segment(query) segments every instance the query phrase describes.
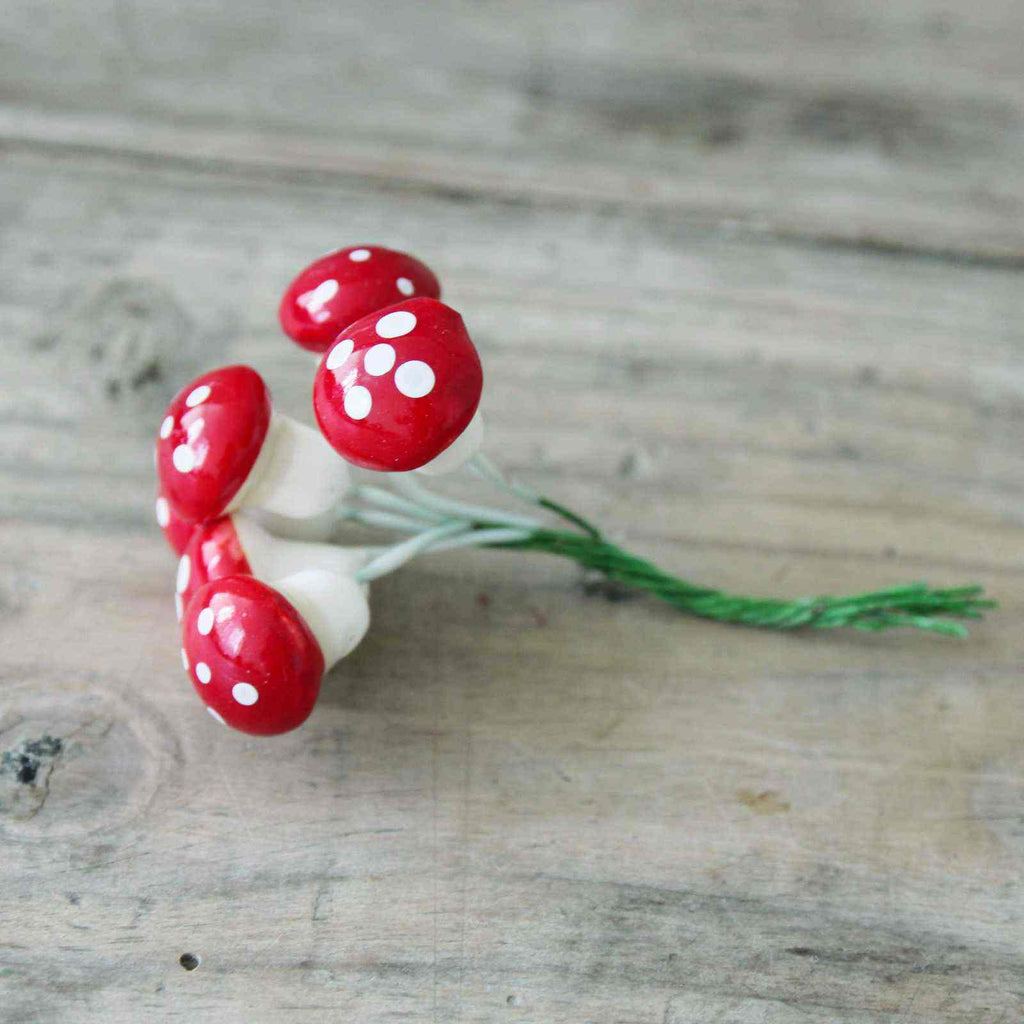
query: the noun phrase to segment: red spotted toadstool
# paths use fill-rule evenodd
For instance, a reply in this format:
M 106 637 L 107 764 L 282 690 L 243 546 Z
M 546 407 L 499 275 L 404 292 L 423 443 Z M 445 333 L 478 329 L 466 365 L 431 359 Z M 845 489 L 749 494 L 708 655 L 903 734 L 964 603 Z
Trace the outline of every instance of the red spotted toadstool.
M 479 358 L 459 313 L 433 298 L 414 298 L 377 311 L 347 326 L 321 362 L 314 381 L 313 400 L 317 421 L 325 438 L 341 456 L 358 466 L 378 471 L 403 472 L 419 469 L 442 473 L 458 467 L 477 451 L 483 426 L 477 411 L 484 379 Z
M 436 277 L 425 264 L 405 253 L 377 246 L 352 246 L 327 254 L 300 272 L 285 291 L 279 307 L 279 319 L 285 333 L 299 345 L 315 352 L 325 352 L 345 327 L 368 314 L 412 296 L 440 297 L 440 286 Z
M 171 511 L 187 522 L 201 522 L 244 506 L 265 510 L 290 519 L 305 519 L 322 515 L 334 507 L 351 484 L 348 469 L 315 430 L 273 410 L 269 391 L 259 374 L 249 366 L 239 365 L 218 368 L 195 379 L 173 399 L 159 429 L 156 453 L 161 492 Z
M 295 729 L 309 716 L 318 696 L 323 674 L 359 643 L 369 626 L 366 586 L 353 578 L 320 569 L 306 569 L 269 584 L 253 576 L 235 575 L 209 581 L 193 595 L 182 622 L 182 661 L 200 698 L 219 722 L 253 735 L 272 735 Z

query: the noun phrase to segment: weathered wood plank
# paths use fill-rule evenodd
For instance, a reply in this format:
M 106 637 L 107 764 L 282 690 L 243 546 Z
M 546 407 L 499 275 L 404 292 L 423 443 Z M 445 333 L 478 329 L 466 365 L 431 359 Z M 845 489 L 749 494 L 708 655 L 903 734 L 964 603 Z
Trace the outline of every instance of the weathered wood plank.
M 681 5 L 676 0 L 630 5 L 535 1 L 508 8 L 454 0 L 351 7 L 311 0 L 261 10 L 195 0 L 170 7 L 150 0 L 58 0 L 42 18 L 32 0 L 7 5 L 0 55 L 0 133 L 7 147 L 38 147 L 75 156 L 114 149 L 197 167 L 224 161 L 266 178 L 284 174 L 369 178 L 393 185 L 582 204 L 613 203 L 728 222 L 737 230 L 956 255 L 1020 266 L 1024 258 L 1024 191 L 1015 168 L 1024 163 L 1024 24 L 1014 0 L 952 5 L 937 1 L 794 4 L 788 0 Z
M 1021 1015 L 1021 715 L 1022 599 L 1020 275 L 1012 270 L 752 239 L 693 220 L 376 189 L 355 180 L 267 181 L 228 167 L 146 169 L 115 155 L 78 162 L 20 151 L 0 168 L 0 320 L 4 357 L 0 406 L 0 749 L 9 755 L 0 777 L 0 1004 L 5 1022 L 187 1020 L 302 1022 L 343 1019 L 701 1022 L 914 1020 L 998 1024 Z M 281 340 L 273 320 L 277 291 L 311 254 L 352 238 L 406 245 L 434 263 L 480 344 L 488 372 L 489 450 L 524 479 L 594 512 L 647 554 L 694 576 L 737 588 L 812 593 L 922 577 L 989 584 L 1006 606 L 962 645 L 915 636 L 770 636 L 691 622 L 644 600 L 613 603 L 584 592 L 574 571 L 548 559 L 468 552 L 427 560 L 375 586 L 371 635 L 328 681 L 322 704 L 303 731 L 265 743 L 217 729 L 181 680 L 170 595 L 173 562 L 151 523 L 151 438 L 166 396 L 205 365 L 245 358 L 266 373 L 283 408 L 306 417 L 311 363 Z M 191 973 L 177 964 L 184 952 L 201 958 Z
M 313 1010 L 487 1020 L 504 1004 L 521 1019 L 700 1020 L 698 1008 L 756 1021 L 757 1008 L 783 1002 L 815 1019 L 993 1020 L 1018 1008 L 1014 977 L 1020 969 L 1018 804 L 1022 777 L 1016 726 L 1022 710 L 1013 666 L 979 669 L 979 645 L 952 648 L 897 637 L 888 647 L 843 639 L 803 641 L 692 626 L 637 606 L 581 602 L 536 578 L 505 578 L 497 556 L 426 565 L 377 589 L 374 633 L 333 680 L 307 730 L 275 742 L 248 742 L 207 725 L 173 664 L 166 554 L 152 541 L 20 526 L 2 539 L 32 551 L 32 582 L 58 578 L 67 597 L 37 599 L 6 627 L 4 694 L 20 720 L 4 729 L 5 750 L 59 729 L 66 742 L 36 817 L 4 816 L 5 997 L 15 1020 L 56 1020 L 73 997 L 78 1020 L 129 1020 L 139 1013 L 307 1021 Z M 58 614 L 64 629 L 43 673 L 35 660 L 39 630 Z M 185 951 L 201 956 L 200 970 L 186 975 L 174 962 Z M 108 766 L 115 774 L 103 790 L 93 773 Z

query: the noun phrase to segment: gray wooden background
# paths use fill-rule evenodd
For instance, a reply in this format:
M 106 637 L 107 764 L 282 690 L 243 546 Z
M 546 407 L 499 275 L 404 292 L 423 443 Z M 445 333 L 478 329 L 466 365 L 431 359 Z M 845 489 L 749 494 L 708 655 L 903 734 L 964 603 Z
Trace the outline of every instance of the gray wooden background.
M 1024 1015 L 1024 599 L 1024 173 L 1024 12 L 1018 0 L 692 0 L 466 2 L 1 0 L 0 34 L 0 1019 L 5 1023 L 444 1021 L 631 1024 L 827 1024 L 864 1021 L 1007 1024 Z M 832 592 L 912 580 L 986 583 L 1004 605 L 964 643 L 911 635 L 773 636 L 686 620 L 646 600 L 610 601 L 550 558 L 469 552 L 425 560 L 375 586 L 371 635 L 327 680 L 320 708 L 300 732 L 261 742 L 216 727 L 180 673 L 171 595 L 174 563 L 152 521 L 151 439 L 167 398 L 202 368 L 241 359 L 265 372 L 283 409 L 308 419 L 311 363 L 278 335 L 275 300 L 292 273 L 324 249 L 358 241 L 407 247 L 435 267 L 478 342 L 488 375 L 489 454 L 523 480 L 585 510 L 639 551 L 697 579 L 753 592 Z

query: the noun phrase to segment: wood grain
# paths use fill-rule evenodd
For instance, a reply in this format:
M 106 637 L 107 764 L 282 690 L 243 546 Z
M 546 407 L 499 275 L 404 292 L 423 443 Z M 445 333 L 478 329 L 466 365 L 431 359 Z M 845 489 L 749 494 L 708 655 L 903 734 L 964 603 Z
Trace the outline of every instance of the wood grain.
M 240 13 L 238 6 L 59 3 L 40 19 L 34 6 L 9 3 L 0 55 L 4 156 L 0 172 L 0 854 L 0 1018 L 4 1024 L 439 1020 L 666 1024 L 912 1021 L 1005 1024 L 1023 1015 L 1024 932 L 1021 582 L 1024 575 L 1021 229 L 1019 26 L 1012 3 L 668 4 L 461 5 L 352 7 L 311 3 Z M 962 644 L 909 634 L 774 636 L 688 620 L 644 599 L 609 601 L 552 559 L 463 552 L 423 560 L 374 586 L 371 634 L 327 680 L 321 705 L 302 731 L 262 742 L 217 728 L 182 679 L 172 605 L 173 561 L 152 521 L 152 435 L 168 397 L 203 367 L 245 359 L 266 375 L 281 408 L 307 421 L 311 362 L 279 338 L 274 300 L 295 269 L 331 245 L 365 239 L 409 248 L 435 266 L 483 353 L 490 453 L 520 479 L 590 513 L 633 548 L 690 577 L 750 592 L 837 592 L 914 579 L 985 583 L 1004 605 Z M 469 481 L 451 481 L 452 493 L 488 496 Z
M 1024 192 L 1016 169 L 1024 160 L 1024 81 L 1019 68 L 1024 29 L 1017 0 L 988 0 L 956 5 L 938 2 L 738 0 L 707 4 L 662 0 L 607 5 L 585 0 L 525 0 L 514 7 L 457 0 L 395 0 L 366 8 L 314 0 L 258 9 L 188 0 L 169 7 L 154 0 L 55 0 L 41 19 L 35 0 L 8 0 L 0 54 L 0 137 L 6 146 L 88 159 L 114 150 L 145 166 L 168 161 L 193 168 L 227 164 L 262 178 L 371 179 L 388 188 L 496 195 L 533 204 L 610 204 L 656 210 L 661 218 L 707 217 L 755 235 L 800 237 L 1020 265 L 1024 257 Z

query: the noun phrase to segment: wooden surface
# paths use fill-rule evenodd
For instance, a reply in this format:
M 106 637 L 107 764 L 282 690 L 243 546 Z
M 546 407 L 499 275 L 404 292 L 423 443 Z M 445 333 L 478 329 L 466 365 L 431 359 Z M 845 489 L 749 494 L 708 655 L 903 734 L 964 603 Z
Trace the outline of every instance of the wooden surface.
M 0 42 L 0 752 L 0 1018 L 4 1023 L 474 1021 L 771 1024 L 1015 1022 L 1024 1014 L 1024 635 L 1024 447 L 1024 90 L 1021 7 L 1015 0 L 887 0 L 375 4 L 6 0 Z M 310 362 L 278 336 L 275 299 L 293 272 L 323 249 L 365 240 L 411 249 L 435 267 L 482 349 L 490 453 L 518 478 L 588 512 L 637 550 L 695 579 L 752 592 L 836 592 L 915 579 L 985 583 L 1004 605 L 964 643 L 907 634 L 772 636 L 683 619 L 647 600 L 609 601 L 549 558 L 465 552 L 425 560 L 374 586 L 371 635 L 327 680 L 320 707 L 302 731 L 268 742 L 226 732 L 203 714 L 180 670 L 172 602 L 173 560 L 152 523 L 152 436 L 168 396 L 204 367 L 244 359 L 265 373 L 285 411 L 309 420 Z

